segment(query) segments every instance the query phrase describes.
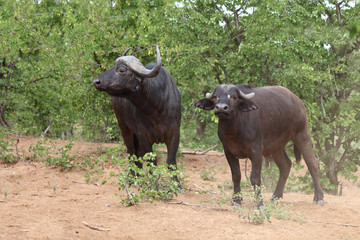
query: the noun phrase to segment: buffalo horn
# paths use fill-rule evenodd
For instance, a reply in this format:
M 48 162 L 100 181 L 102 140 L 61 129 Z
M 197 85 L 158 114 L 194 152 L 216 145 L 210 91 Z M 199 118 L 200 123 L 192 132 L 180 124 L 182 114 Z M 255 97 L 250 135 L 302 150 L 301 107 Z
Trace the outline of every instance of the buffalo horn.
M 240 95 L 242 99 L 247 100 L 249 100 L 255 96 L 255 93 L 254 92 L 247 94 L 246 94 L 239 89 L 238 88 L 239 94 Z
M 159 72 L 161 67 L 161 59 L 160 52 L 158 46 L 156 46 L 157 57 L 156 58 L 156 63 L 153 69 L 147 69 L 139 62 L 141 61 L 131 61 L 127 62 L 129 69 L 136 73 L 136 74 L 146 78 L 156 77 Z
M 213 96 L 214 92 L 212 93 L 206 93 L 205 97 L 210 100 L 214 97 Z
M 131 48 L 127 48 L 122 55 L 122 56 L 126 56 L 126 55 Z

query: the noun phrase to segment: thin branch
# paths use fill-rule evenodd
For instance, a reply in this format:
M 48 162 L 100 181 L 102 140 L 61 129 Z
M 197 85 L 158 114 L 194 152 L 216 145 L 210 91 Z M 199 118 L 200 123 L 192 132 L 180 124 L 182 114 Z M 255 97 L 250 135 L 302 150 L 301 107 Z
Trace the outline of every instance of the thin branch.
M 244 1 L 242 5 L 237 9 L 234 11 L 238 12 L 242 10 L 243 8 L 247 3 L 247 1 Z
M 342 139 L 344 132 L 344 128 L 345 127 L 341 126 L 339 128 L 338 138 L 335 145 L 335 149 L 337 152 L 340 148 L 342 144 Z
M 230 84 L 230 80 L 229 75 L 226 69 L 223 65 L 218 64 L 222 70 L 225 76 L 226 82 L 226 83 Z
M 238 36 L 234 36 L 233 32 L 231 30 L 231 25 L 229 20 L 222 14 L 223 15 L 222 17 L 225 23 L 226 27 L 229 31 L 230 33 L 231 39 L 233 39 L 236 45 L 239 46 L 240 44 L 240 42 L 238 38 L 236 37 Z M 213 4 L 216 10 L 220 12 L 221 13 L 223 13 L 220 8 L 216 5 L 215 1 L 213 0 Z
M 50 124 L 48 126 L 41 135 L 41 137 L 45 137 L 45 136 L 49 130 L 52 124 L 52 120 L 50 120 Z
M 342 226 L 349 227 L 359 228 L 359 225 L 347 224 L 332 222 L 327 222 L 312 220 L 310 220 L 311 222 L 325 224 L 329 224 Z
M 322 93 L 321 96 L 320 100 L 323 112 L 323 118 L 326 119 L 326 112 L 324 107 Z
M 315 144 L 318 151 L 319 156 L 322 157 L 324 154 L 323 153 L 319 139 L 314 140 L 316 141 L 316 144 Z
M 52 78 L 54 76 L 50 75 L 46 77 L 44 77 L 38 78 L 34 80 L 32 80 L 27 84 L 32 84 L 37 82 L 38 81 L 49 78 Z
M 20 140 L 20 138 L 17 132 L 16 134 L 16 138 L 15 149 L 18 160 L 22 159 L 21 158 L 21 156 L 20 156 L 18 147 Z
M 357 137 L 353 137 L 351 138 L 350 138 L 343 142 L 342 145 L 344 149 L 344 151 L 338 163 L 337 162 L 337 167 L 340 168 L 347 159 L 347 154 L 352 147 L 351 148 L 351 144 L 355 139 Z
M 238 11 L 234 10 L 233 15 L 234 13 L 234 19 L 236 28 L 240 27 L 239 26 L 239 20 Z
M 222 84 L 222 81 L 220 77 L 220 73 L 218 68 L 217 68 L 215 64 L 214 63 L 214 67 L 213 68 L 216 74 L 216 79 L 217 79 L 219 84 Z
M 341 14 L 341 7 L 342 1 L 334 6 L 336 6 L 336 13 L 337 19 L 340 23 L 342 17 Z
M 332 14 L 328 11 L 330 10 L 325 9 L 325 12 L 328 17 L 330 23 L 334 23 L 333 22 Z M 322 6 L 326 8 L 326 6 L 322 1 L 318 0 L 318 1 Z
M 193 204 L 181 201 L 179 202 L 169 202 L 166 204 L 176 204 L 190 206 L 200 207 L 209 209 L 219 211 L 229 211 L 229 210 L 224 208 L 210 207 L 205 205 L 197 204 Z
M 87 222 L 83 221 L 82 224 L 83 224 L 87 227 L 94 230 L 101 231 L 110 231 L 110 230 L 109 228 L 105 228 L 101 226 L 93 225 L 88 224 Z
M 124 184 L 125 189 L 127 194 L 128 199 L 130 200 L 133 205 L 136 205 L 136 202 L 134 201 L 132 196 L 126 184 Z M 119 172 L 120 173 L 122 172 L 118 165 L 114 164 L 113 164 L 117 169 Z M 123 169 L 126 170 L 129 166 L 129 164 L 127 164 L 127 166 Z
M 351 146 L 350 147 L 350 143 L 349 146 L 345 148 L 345 149 L 338 163 L 337 162 L 337 166 L 338 170 L 340 170 L 339 168 L 342 166 L 346 159 L 347 154 Z
M 218 142 L 217 144 L 209 148 L 204 151 L 198 152 L 201 150 L 197 149 L 193 151 L 185 150 L 181 150 L 180 153 L 182 154 L 197 155 L 203 155 L 217 147 L 219 144 Z M 164 150 L 161 152 L 166 153 L 167 153 L 167 150 Z
M 330 70 L 330 66 L 328 65 L 329 78 L 331 89 L 333 93 L 333 95 L 334 93 L 335 95 L 332 81 L 331 74 L 332 76 L 332 71 Z
M 265 76 L 267 81 L 267 85 L 271 85 L 270 77 L 269 62 L 269 53 L 266 53 L 266 58 L 264 63 L 265 65 Z
M 351 20 L 355 15 L 356 14 L 352 15 L 341 23 L 340 24 L 341 27 L 347 24 L 349 21 L 350 20 Z
M 193 185 L 202 192 L 204 192 L 216 195 L 218 194 L 215 192 L 205 190 L 197 185 L 197 184 L 194 183 Z

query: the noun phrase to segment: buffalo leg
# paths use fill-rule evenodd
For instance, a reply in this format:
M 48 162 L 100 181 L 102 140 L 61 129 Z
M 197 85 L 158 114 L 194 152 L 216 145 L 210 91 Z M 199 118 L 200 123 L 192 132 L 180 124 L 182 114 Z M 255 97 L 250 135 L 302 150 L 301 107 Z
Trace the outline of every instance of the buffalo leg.
M 138 141 L 136 135 L 131 131 L 130 130 L 122 120 L 121 118 L 117 118 L 118 120 L 118 124 L 121 130 L 121 134 L 123 138 L 123 140 L 126 146 L 127 150 L 127 152 L 130 156 L 130 157 L 134 155 L 137 157 L 138 157 L 137 151 L 138 147 Z M 138 162 L 135 162 L 136 166 L 141 168 L 142 166 L 142 164 Z M 135 176 L 135 173 L 132 169 L 130 172 L 132 176 Z M 132 184 L 131 181 L 130 184 Z
M 252 169 L 250 179 L 255 192 L 255 203 L 257 208 L 261 208 L 263 205 L 263 200 L 261 194 L 261 179 L 262 159 L 262 155 L 258 153 L 261 151 L 254 151 L 251 158 L 252 164 Z
M 136 138 L 138 142 L 136 145 L 136 153 L 137 157 L 141 157 L 142 158 L 144 157 L 146 153 L 148 153 L 152 152 L 152 143 L 148 142 L 148 141 L 145 137 L 135 136 L 138 138 Z M 149 162 L 152 162 L 155 166 L 156 164 L 156 159 L 154 158 L 155 159 L 150 159 Z M 136 164 L 139 168 L 142 168 L 142 166 L 141 162 L 138 161 Z
M 169 141 L 166 143 L 168 152 L 167 155 L 167 164 L 176 166 L 176 156 L 179 144 L 179 140 L 180 138 L 179 134 L 174 134 L 170 141 Z
M 282 198 L 283 196 L 284 187 L 289 175 L 292 163 L 285 151 L 286 150 L 283 149 L 271 154 L 278 168 L 280 173 L 276 189 L 272 197 L 273 200 Z
M 167 142 L 166 141 L 167 149 L 167 158 L 166 162 L 168 165 L 172 165 L 176 167 L 176 156 L 178 149 L 180 137 L 179 131 L 177 131 L 177 133 L 172 135 L 171 140 Z M 174 179 L 179 183 L 179 187 L 181 188 L 179 180 L 177 176 L 174 176 Z
M 231 170 L 233 184 L 234 186 L 234 193 L 233 198 L 232 200 L 235 205 L 241 205 L 242 198 L 241 195 L 241 189 L 240 185 L 241 179 L 241 173 L 240 168 L 239 161 L 234 155 L 229 152 L 225 150 L 225 154 L 229 165 Z
M 303 156 L 311 175 L 314 183 L 314 190 L 315 190 L 313 202 L 319 204 L 319 205 L 323 205 L 324 203 L 323 198 L 323 194 L 322 189 L 320 183 L 319 177 L 318 162 L 313 152 L 311 140 L 310 135 L 308 131 L 304 131 L 297 134 L 294 140 L 294 143 L 299 150 Z

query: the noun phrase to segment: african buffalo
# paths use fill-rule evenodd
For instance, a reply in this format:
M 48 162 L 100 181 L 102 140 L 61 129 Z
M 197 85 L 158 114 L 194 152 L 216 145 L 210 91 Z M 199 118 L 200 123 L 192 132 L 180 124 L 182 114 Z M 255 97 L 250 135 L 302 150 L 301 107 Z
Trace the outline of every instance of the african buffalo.
M 161 58 L 158 46 L 156 46 L 157 55 L 155 64 L 149 64 L 144 67 L 136 57 L 132 56 L 126 56 L 128 48 L 122 56 L 116 59 L 115 64 L 112 69 L 106 71 L 93 81 L 93 85 L 97 90 L 107 92 L 111 97 L 113 107 L 128 153 L 142 158 L 146 153 L 152 152 L 152 145 L 155 143 L 165 143 L 168 151 L 167 158 L 167 164 L 176 165 L 176 154 L 178 149 L 180 132 L 181 106 L 181 101 L 180 92 L 170 74 L 165 68 L 161 66 Z M 143 168 L 141 162 L 136 162 L 137 167 Z
M 221 85 L 216 87 L 212 94 L 207 93 L 206 98 L 198 101 L 194 106 L 206 110 L 210 110 L 214 109 L 215 115 L 219 117 L 218 128 L 218 135 L 223 144 L 225 154 L 231 170 L 234 187 L 234 193 L 233 202 L 237 204 L 241 204 L 240 189 L 240 184 L 241 176 L 239 164 L 239 158 L 248 158 L 252 161 L 251 182 L 255 190 L 255 197 L 258 201 L 257 207 L 261 207 L 263 203 L 260 190 L 262 161 L 262 157 L 271 155 L 278 167 L 280 172 L 278 183 L 274 193 L 272 199 L 278 199 L 283 197 L 283 193 L 286 181 L 289 175 L 291 165 L 291 161 L 285 151 L 286 144 L 291 140 L 293 140 L 296 159 L 299 162 L 302 154 L 313 179 L 315 192 L 313 202 L 320 205 L 324 204 L 322 191 L 319 180 L 318 162 L 313 153 L 307 118 L 303 102 L 294 94 L 286 88 L 279 86 L 270 86 L 253 88 L 247 85 Z

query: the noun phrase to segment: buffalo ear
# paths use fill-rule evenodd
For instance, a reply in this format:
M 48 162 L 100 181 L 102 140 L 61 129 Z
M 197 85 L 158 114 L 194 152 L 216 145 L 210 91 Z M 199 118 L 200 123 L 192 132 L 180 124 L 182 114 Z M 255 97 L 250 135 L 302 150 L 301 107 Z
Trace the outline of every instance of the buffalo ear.
M 200 100 L 194 104 L 194 107 L 196 107 L 206 110 L 210 110 L 214 109 L 215 105 L 214 104 L 211 100 L 205 98 Z
M 255 110 L 259 109 L 258 108 L 258 106 L 253 102 L 249 100 L 245 101 L 244 101 L 239 104 L 239 110 L 245 112 L 247 112 Z

